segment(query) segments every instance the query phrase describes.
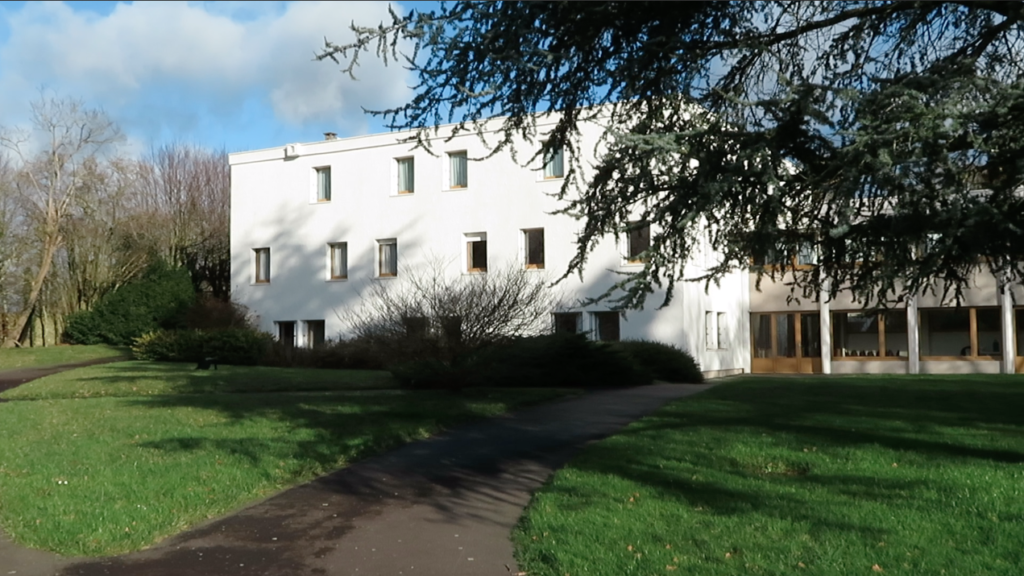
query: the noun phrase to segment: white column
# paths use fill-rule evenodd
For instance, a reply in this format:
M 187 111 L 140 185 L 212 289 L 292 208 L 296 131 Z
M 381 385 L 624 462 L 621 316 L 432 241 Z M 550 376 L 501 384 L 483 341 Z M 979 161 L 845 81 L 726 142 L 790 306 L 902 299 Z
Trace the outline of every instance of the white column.
M 820 350 L 822 371 L 823 374 L 831 374 L 832 340 L 830 309 L 828 298 L 828 281 L 826 280 L 823 284 L 819 297 L 820 332 L 821 352 Z
M 1013 309 L 1010 289 L 1010 285 L 1001 284 L 998 290 L 1001 316 L 1002 351 L 1001 372 L 1011 374 L 1015 372 L 1015 354 L 1013 324 Z
M 908 297 L 906 306 L 908 337 L 908 355 L 907 370 L 909 374 L 916 374 L 920 373 L 920 343 L 919 330 L 918 299 L 918 295 L 912 295 Z

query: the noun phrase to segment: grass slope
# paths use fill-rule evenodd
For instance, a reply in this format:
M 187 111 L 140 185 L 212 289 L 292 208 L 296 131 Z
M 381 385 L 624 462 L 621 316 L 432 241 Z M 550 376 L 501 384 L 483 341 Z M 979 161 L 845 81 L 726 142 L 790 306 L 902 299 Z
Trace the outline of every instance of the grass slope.
M 34 367 L 39 367 L 78 362 L 101 358 L 121 356 L 128 357 L 131 352 L 126 348 L 103 345 L 76 345 L 74 346 L 60 346 L 21 348 L 0 348 L 0 371 Z
M 196 378 L 229 378 L 209 386 L 185 386 L 189 379 L 165 367 L 133 363 L 138 385 L 134 391 L 126 382 L 108 381 L 93 368 L 69 372 L 56 384 L 41 380 L 38 392 L 84 395 L 91 390 L 94 397 L 11 401 L 0 405 L 0 526 L 19 543 L 68 555 L 109 555 L 140 549 L 190 526 L 359 459 L 467 420 L 496 415 L 512 408 L 565 395 L 565 390 L 480 390 L 459 394 L 395 391 L 239 394 L 215 393 L 245 381 L 270 389 L 281 371 L 256 368 L 203 373 Z M 333 373 L 333 378 L 319 384 L 336 389 L 339 382 L 362 380 L 366 375 L 345 375 L 344 371 L 308 371 Z M 181 388 L 189 392 L 205 388 L 205 394 L 169 394 Z M 294 371 L 292 377 L 302 380 L 306 371 Z M 171 381 L 161 388 L 160 378 Z
M 221 366 L 216 370 L 195 370 L 193 364 L 130 361 L 106 365 L 91 366 L 44 377 L 0 394 L 1 399 L 39 399 L 116 397 L 173 394 L 203 394 L 212 393 L 330 391 L 394 388 L 396 384 L 388 372 L 371 370 L 332 370 L 231 366 Z
M 1019 575 L 1024 555 L 1024 378 L 1009 376 L 951 376 L 945 377 L 753 378 L 723 384 L 695 398 L 677 402 L 584 451 L 537 493 L 514 535 L 520 566 L 531 576 L 669 574 L 733 575 L 742 574 L 956 574 Z

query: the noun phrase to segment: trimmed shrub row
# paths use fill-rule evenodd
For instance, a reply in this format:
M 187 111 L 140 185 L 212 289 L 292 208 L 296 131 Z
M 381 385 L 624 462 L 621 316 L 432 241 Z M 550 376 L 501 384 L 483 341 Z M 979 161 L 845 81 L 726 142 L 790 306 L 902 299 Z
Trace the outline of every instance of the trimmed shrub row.
M 266 356 L 273 342 L 271 334 L 246 328 L 235 328 L 215 331 L 185 330 L 162 330 L 148 333 L 136 339 L 132 346 L 135 359 L 157 361 L 188 362 L 198 362 L 201 358 L 216 357 L 220 363 L 242 365 L 257 365 Z
M 644 385 L 655 379 L 681 383 L 698 383 L 704 381 L 698 365 L 688 353 L 673 346 L 649 341 L 629 341 L 613 343 L 593 342 L 583 335 L 567 334 L 552 334 L 518 339 L 507 343 L 492 345 L 451 364 L 435 360 L 421 360 L 394 365 L 390 369 L 394 377 L 404 386 L 412 388 L 449 389 L 468 387 L 571 387 L 600 388 Z

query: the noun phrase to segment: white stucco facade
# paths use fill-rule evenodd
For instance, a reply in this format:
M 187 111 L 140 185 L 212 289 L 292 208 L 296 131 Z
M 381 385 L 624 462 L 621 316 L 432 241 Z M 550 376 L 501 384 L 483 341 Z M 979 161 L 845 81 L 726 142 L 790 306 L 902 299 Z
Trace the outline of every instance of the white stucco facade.
M 261 328 L 277 334 L 279 323 L 296 322 L 296 344 L 305 345 L 304 323 L 323 321 L 327 338 L 345 334 L 345 314 L 358 305 L 370 282 L 401 282 L 403 274 L 441 259 L 449 261 L 448 274 L 467 274 L 467 240 L 486 237 L 488 268 L 494 269 L 505 264 L 526 265 L 524 230 L 544 229 L 544 269 L 529 271 L 552 280 L 564 273 L 575 250 L 575 235 L 581 223 L 568 216 L 551 214 L 563 205 L 553 195 L 562 186 L 562 178 L 545 178 L 541 165 L 523 167 L 506 152 L 484 159 L 488 149 L 477 135 L 460 135 L 447 142 L 437 139 L 432 154 L 414 149 L 408 133 L 388 133 L 231 154 L 231 218 L 232 296 L 257 316 Z M 737 270 L 706 290 L 703 283 L 678 283 L 672 304 L 659 310 L 663 294 L 651 294 L 644 310 L 629 312 L 619 325 L 621 339 L 651 339 L 674 344 L 691 352 L 708 375 L 750 371 L 750 290 L 747 270 Z M 625 259 L 625 240 L 608 237 L 591 253 L 581 279 L 571 275 L 556 287 L 570 301 L 598 295 L 620 277 L 614 273 L 637 269 Z M 448 153 L 465 151 L 469 159 L 467 187 L 452 189 Z M 380 277 L 380 242 L 397 243 L 398 276 Z M 347 279 L 331 279 L 330 243 L 344 243 L 347 250 Z M 415 191 L 399 195 L 398 159 L 413 158 Z M 257 249 L 270 249 L 269 281 L 257 281 Z M 330 201 L 318 201 L 318 169 L 330 168 Z M 581 150 L 592 150 L 602 128 L 584 125 Z M 582 313 L 582 329 L 595 329 L 592 313 L 609 309 L 599 306 L 571 310 Z M 722 324 L 709 347 L 704 328 L 708 314 Z M 687 275 L 697 277 L 703 269 L 705 254 L 686 264 Z M 538 145 L 521 142 L 516 148 L 520 162 L 530 158 Z

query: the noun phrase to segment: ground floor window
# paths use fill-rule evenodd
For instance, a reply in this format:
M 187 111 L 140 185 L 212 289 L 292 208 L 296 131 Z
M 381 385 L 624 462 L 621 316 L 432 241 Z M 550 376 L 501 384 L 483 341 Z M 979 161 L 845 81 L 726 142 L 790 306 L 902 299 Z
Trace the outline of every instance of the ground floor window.
M 323 346 L 325 342 L 325 320 L 305 320 L 306 332 L 305 346 L 311 348 L 318 348 Z
M 820 326 L 820 314 L 801 314 L 801 353 L 804 358 L 820 357 L 821 351 Z
M 296 340 L 296 321 L 279 321 L 275 323 L 277 329 L 277 339 L 286 347 L 290 348 L 295 346 Z
M 592 313 L 594 321 L 595 333 L 596 339 L 602 341 L 620 341 L 620 316 L 619 312 L 609 311 L 607 312 L 598 312 Z
M 582 332 L 582 313 L 578 312 L 553 313 L 553 327 L 555 333 L 563 333 L 576 334 Z
M 1016 339 L 1016 355 L 1020 357 L 1024 357 L 1024 309 L 1019 309 L 1015 311 Z
M 946 308 L 944 309 L 925 309 L 920 311 L 921 355 L 928 357 L 997 357 L 1002 355 L 1001 314 L 999 308 Z
M 879 313 L 851 312 L 837 312 L 832 314 L 833 326 L 833 357 L 839 359 L 874 358 L 884 357 L 893 358 L 906 358 L 909 354 L 906 309 L 898 309 Z

